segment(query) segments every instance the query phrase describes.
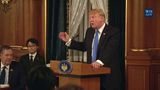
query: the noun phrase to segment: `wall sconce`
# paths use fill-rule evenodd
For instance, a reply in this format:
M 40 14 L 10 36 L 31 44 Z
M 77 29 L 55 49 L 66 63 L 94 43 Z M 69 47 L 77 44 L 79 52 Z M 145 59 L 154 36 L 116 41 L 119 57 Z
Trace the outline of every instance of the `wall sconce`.
M 13 0 L 0 0 L 0 7 L 2 11 L 6 13 L 6 12 L 11 8 L 10 5 L 12 1 Z

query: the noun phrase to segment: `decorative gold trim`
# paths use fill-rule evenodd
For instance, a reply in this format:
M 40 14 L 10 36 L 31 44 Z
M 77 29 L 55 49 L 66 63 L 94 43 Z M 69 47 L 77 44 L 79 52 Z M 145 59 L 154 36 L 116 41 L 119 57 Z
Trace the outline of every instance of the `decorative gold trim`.
M 149 51 L 153 51 L 160 50 L 160 48 L 148 48 Z
M 136 48 L 138 49 L 131 49 L 131 51 L 136 52 L 140 52 L 153 51 L 160 51 L 160 48 L 152 48 L 140 49 Z
M 147 49 L 131 49 L 131 51 L 136 52 L 144 52 L 149 50 Z
M 27 47 L 15 45 L 10 45 L 11 48 L 15 48 L 20 49 L 27 50 Z
M 45 49 L 44 52 L 45 56 L 45 60 L 47 60 L 46 51 L 47 48 L 46 47 L 47 40 L 46 35 L 47 37 L 46 33 L 47 35 L 47 0 L 44 0 L 44 9 L 45 7 L 44 12 L 45 12 L 44 17 L 45 21 L 44 19 L 44 27 L 45 33 L 44 37 L 45 35 L 44 39 L 45 37 L 44 41 L 45 39 L 44 43 L 45 41 L 45 47 L 44 45 Z
M 127 2 L 128 4 L 127 0 L 126 0 L 125 5 L 125 56 L 127 56 L 127 39 L 128 39 L 127 35 L 128 31 L 127 26 L 127 9 L 128 11 L 127 4 L 128 6 Z

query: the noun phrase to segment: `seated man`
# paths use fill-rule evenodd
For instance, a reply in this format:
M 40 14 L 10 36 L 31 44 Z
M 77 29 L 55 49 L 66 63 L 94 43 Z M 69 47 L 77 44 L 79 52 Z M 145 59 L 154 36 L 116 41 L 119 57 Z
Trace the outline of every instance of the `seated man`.
M 31 38 L 27 40 L 26 45 L 28 49 L 28 54 L 21 56 L 20 61 L 20 62 L 24 68 L 25 69 L 26 75 L 27 75 L 31 68 L 38 65 L 38 66 L 41 65 L 45 65 L 45 61 L 43 57 L 41 56 L 40 55 L 38 52 L 39 45 L 38 40 L 34 39 L 35 38 Z
M 28 84 L 27 82 L 28 90 L 55 90 L 56 80 L 56 78 L 52 70 L 49 68 L 45 66 L 37 66 L 33 67 L 30 71 L 28 75 L 28 82 L 27 80 Z
M 2 45 L 4 46 L 1 46 L 0 51 L 0 83 L 1 85 L 8 84 L 11 89 L 12 90 L 26 90 L 25 87 L 26 81 L 24 71 L 20 64 L 17 62 L 13 61 L 13 52 L 12 48 L 6 45 Z

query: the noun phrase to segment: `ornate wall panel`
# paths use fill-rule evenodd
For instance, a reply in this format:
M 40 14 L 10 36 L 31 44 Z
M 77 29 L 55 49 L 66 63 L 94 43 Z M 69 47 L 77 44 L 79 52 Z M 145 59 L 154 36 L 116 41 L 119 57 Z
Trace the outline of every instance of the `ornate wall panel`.
M 126 32 L 126 71 L 126 79 L 128 83 L 127 86 L 127 90 L 160 90 L 159 84 L 160 84 L 160 37 L 160 24 L 159 26 L 160 21 L 159 16 L 160 16 L 159 7 L 160 1 L 158 0 L 126 0 Z M 150 10 L 152 11 L 151 16 L 147 17 L 145 13 L 145 10 Z
M 3 44 L 16 45 L 21 46 L 25 46 L 25 43 L 27 39 L 33 37 L 39 40 L 41 47 L 40 45 L 40 50 L 42 53 L 43 54 L 45 46 L 45 24 L 46 26 L 45 19 L 45 4 L 46 0 L 10 0 L 12 1 L 10 4 L 10 9 L 6 12 L 4 12 L 1 8 L 0 11 L 0 37 L 1 35 L 0 41 L 0 45 Z

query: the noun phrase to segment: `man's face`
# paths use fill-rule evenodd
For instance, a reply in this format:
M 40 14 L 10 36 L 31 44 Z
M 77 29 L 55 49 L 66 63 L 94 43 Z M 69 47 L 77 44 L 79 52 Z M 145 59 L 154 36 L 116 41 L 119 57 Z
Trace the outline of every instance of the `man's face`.
M 29 42 L 27 46 L 28 48 L 29 53 L 33 54 L 37 51 L 38 47 L 36 44 Z
M 89 15 L 89 21 L 92 28 L 97 29 L 98 29 L 103 25 L 104 21 L 104 17 L 101 16 L 97 13 L 93 13 Z
M 13 59 L 13 51 L 10 49 L 6 49 L 5 51 L 4 49 L 0 55 L 1 61 L 4 65 L 10 65 Z

